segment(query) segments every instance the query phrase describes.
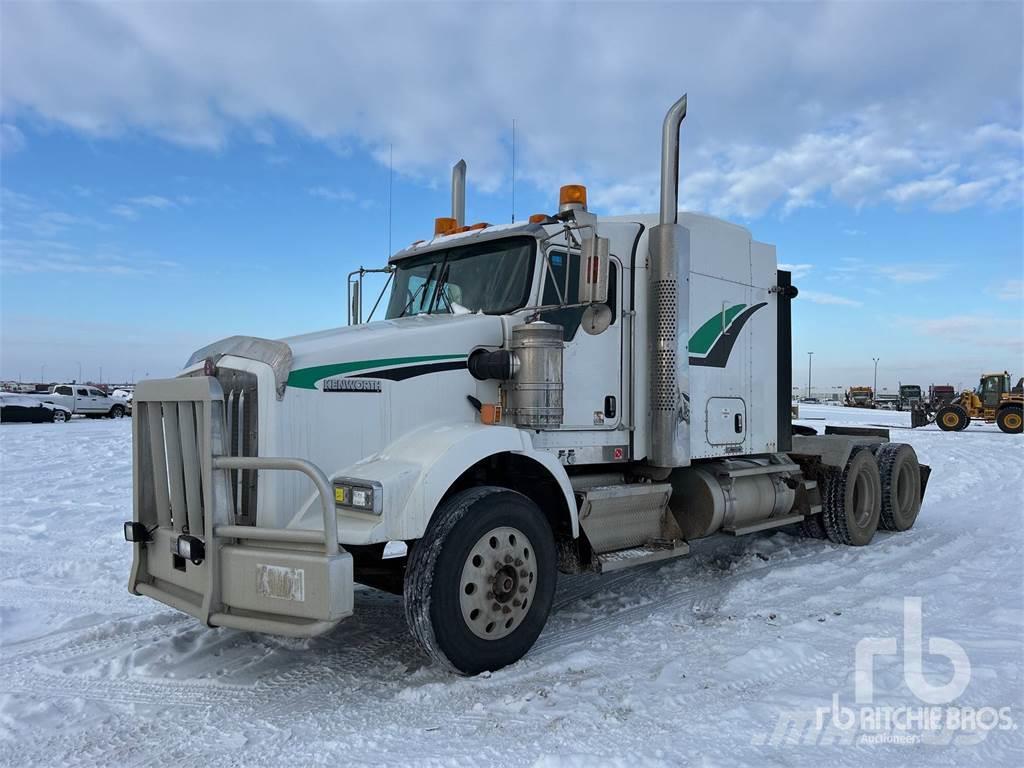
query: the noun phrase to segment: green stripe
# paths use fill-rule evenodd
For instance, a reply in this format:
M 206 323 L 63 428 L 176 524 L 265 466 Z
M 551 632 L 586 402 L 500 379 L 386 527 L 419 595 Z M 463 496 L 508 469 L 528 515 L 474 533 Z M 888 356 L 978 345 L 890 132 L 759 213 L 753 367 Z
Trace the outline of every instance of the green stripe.
M 724 320 L 722 314 L 716 314 L 702 325 L 690 338 L 688 352 L 692 355 L 706 355 L 712 347 L 717 339 L 733 320 L 747 305 L 739 304 L 724 310 Z
M 290 374 L 286 385 L 291 387 L 309 389 L 316 389 L 316 383 L 327 377 L 375 368 L 381 368 L 392 367 L 415 363 L 444 360 L 453 360 L 466 357 L 461 354 L 448 354 L 444 355 L 433 355 L 378 359 L 324 365 L 294 370 Z

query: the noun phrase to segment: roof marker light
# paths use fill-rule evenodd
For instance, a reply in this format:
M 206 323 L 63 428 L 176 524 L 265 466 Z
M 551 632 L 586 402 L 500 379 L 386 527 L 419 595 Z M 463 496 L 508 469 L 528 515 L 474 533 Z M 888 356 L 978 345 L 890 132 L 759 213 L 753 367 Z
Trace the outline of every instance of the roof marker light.
M 587 210 L 587 193 L 586 186 L 575 184 L 561 186 L 559 193 L 559 213 L 569 210 Z
M 451 217 L 439 217 L 435 219 L 434 236 L 440 236 L 450 234 L 456 229 L 457 224 L 455 219 Z

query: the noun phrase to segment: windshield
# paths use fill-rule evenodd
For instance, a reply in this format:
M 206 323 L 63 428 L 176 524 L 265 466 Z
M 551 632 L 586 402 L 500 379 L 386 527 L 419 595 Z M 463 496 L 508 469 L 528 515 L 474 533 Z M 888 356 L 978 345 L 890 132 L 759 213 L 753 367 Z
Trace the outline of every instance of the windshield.
M 398 262 L 386 317 L 390 319 L 422 313 L 460 313 L 481 311 L 487 314 L 505 314 L 526 305 L 529 297 L 536 242 L 533 237 L 516 237 L 433 252 Z

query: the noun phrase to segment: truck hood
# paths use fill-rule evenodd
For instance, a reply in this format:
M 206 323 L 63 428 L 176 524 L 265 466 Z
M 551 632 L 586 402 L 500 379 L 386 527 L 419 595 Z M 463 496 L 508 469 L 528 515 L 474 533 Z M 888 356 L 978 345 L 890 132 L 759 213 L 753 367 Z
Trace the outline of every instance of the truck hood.
M 288 387 L 316 389 L 320 381 L 329 377 L 391 372 L 390 378 L 402 375 L 402 371 L 429 366 L 446 366 L 450 368 L 464 366 L 468 354 L 478 347 L 497 348 L 503 344 L 502 318 L 482 314 L 444 315 L 420 315 L 345 327 L 281 339 L 292 351 L 292 364 L 287 380 Z

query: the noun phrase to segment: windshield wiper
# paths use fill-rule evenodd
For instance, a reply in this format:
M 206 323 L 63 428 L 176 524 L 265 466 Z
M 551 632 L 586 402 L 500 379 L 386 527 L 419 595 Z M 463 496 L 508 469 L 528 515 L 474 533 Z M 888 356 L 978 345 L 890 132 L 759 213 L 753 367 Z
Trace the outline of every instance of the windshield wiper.
M 445 292 L 446 284 L 448 279 L 450 268 L 450 264 L 446 258 L 443 264 L 443 268 L 437 283 L 433 300 L 429 312 L 433 312 L 437 304 L 437 298 L 439 297 L 444 301 L 449 314 L 454 314 L 450 300 Z
M 434 263 L 425 280 L 412 296 L 401 312 L 398 316 L 399 318 L 405 316 L 407 311 L 414 305 L 421 292 L 425 293 L 426 290 L 433 278 L 435 270 L 437 269 L 438 263 Z

